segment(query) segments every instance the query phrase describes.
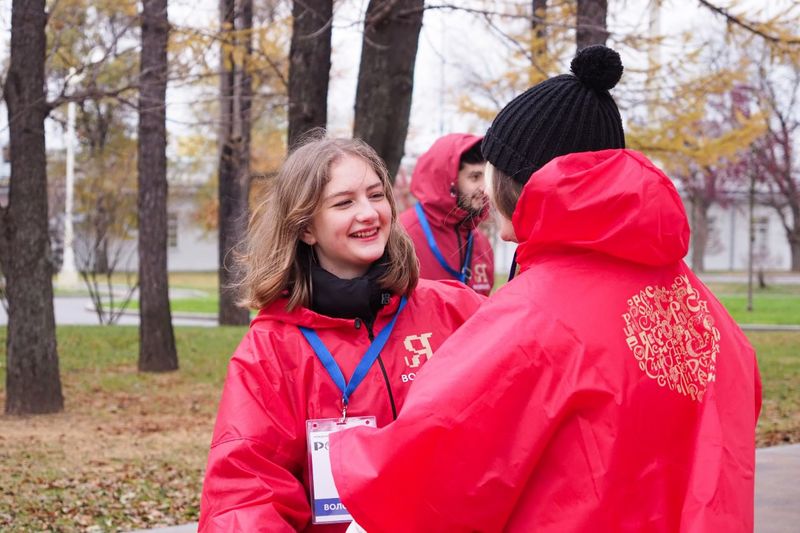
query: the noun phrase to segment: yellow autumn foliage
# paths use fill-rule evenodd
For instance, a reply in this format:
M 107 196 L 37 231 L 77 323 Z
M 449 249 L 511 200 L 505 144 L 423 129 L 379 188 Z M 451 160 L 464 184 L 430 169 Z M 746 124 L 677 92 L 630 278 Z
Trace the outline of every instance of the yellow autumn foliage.
M 508 38 L 516 43 L 508 59 L 508 66 L 500 77 L 489 79 L 480 79 L 468 85 L 467 90 L 458 96 L 458 112 L 474 116 L 485 121 L 494 117 L 499 110 L 510 98 L 545 79 L 560 72 L 563 62 L 575 51 L 573 22 L 576 8 L 574 2 L 563 1 L 549 3 L 546 12 L 537 13 L 536 16 L 545 20 L 543 34 L 540 38 L 530 27 L 529 21 L 524 29 L 516 25 L 517 29 L 508 32 Z M 530 2 L 511 5 L 509 15 L 522 19 L 530 17 Z

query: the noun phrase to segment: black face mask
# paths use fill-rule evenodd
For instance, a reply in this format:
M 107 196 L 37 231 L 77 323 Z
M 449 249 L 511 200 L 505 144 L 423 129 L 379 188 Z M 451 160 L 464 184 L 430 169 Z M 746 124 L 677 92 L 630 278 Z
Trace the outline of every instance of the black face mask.
M 369 325 L 373 323 L 378 311 L 390 301 L 391 293 L 379 286 L 378 280 L 386 273 L 387 268 L 383 258 L 373 264 L 365 275 L 352 279 L 341 279 L 322 268 L 316 263 L 312 263 L 311 268 L 312 291 L 311 308 L 315 312 L 331 317 L 352 319 L 359 318 Z

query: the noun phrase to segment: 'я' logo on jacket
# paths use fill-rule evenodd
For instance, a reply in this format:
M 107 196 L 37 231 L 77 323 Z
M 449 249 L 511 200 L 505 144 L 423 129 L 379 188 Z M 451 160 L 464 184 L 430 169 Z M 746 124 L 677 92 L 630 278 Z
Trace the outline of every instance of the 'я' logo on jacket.
M 491 290 L 492 285 L 489 281 L 488 271 L 488 267 L 486 263 L 474 263 L 472 270 L 472 277 L 469 284 L 476 292 L 487 292 Z
M 430 359 L 433 355 L 430 339 L 432 336 L 432 332 L 427 332 L 416 335 L 410 335 L 405 338 L 403 342 L 405 349 L 410 353 L 404 357 L 406 365 L 410 369 L 416 369 L 420 367 L 422 363 Z M 415 372 L 409 372 L 406 374 L 401 375 L 401 381 L 405 383 L 414 380 L 416 376 Z M 424 361 L 421 357 L 425 357 Z

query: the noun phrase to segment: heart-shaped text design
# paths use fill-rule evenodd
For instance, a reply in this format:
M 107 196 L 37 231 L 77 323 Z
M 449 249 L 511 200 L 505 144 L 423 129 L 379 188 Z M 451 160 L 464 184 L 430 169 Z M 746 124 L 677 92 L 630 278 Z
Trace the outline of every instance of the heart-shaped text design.
M 622 316 L 625 322 L 624 332 L 628 346 L 638 362 L 640 369 L 659 384 L 701 402 L 709 382 L 714 381 L 716 357 L 719 350 L 720 335 L 708 310 L 707 301 L 700 298 L 700 294 L 691 285 L 687 276 L 682 275 L 675 278 L 670 288 L 659 286 L 648 286 L 628 300 L 628 312 Z

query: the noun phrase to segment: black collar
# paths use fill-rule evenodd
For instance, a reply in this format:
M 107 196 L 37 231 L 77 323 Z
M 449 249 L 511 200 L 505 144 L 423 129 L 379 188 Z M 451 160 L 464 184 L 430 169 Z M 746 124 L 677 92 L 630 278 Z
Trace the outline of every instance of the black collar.
M 352 279 L 342 279 L 327 271 L 314 262 L 311 266 L 312 293 L 311 302 L 311 309 L 320 314 L 336 318 L 343 318 L 352 319 L 359 318 L 371 327 L 377 314 L 382 307 L 387 304 L 391 296 L 390 292 L 380 287 L 378 280 L 386 273 L 386 265 L 381 260 L 372 265 L 365 275 Z

